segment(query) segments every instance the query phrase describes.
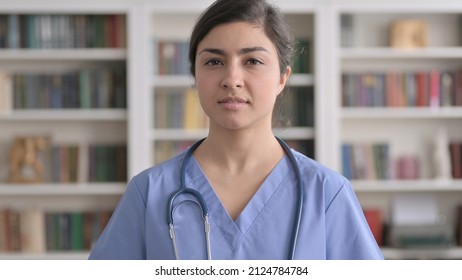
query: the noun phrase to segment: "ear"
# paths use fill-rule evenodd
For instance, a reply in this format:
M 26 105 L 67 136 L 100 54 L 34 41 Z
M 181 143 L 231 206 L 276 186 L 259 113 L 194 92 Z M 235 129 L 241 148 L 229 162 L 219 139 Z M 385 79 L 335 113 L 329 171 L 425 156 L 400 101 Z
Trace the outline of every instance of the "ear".
M 291 73 L 291 68 L 292 67 L 288 66 L 286 67 L 286 71 L 280 75 L 279 88 L 279 93 L 283 91 L 284 88 Z

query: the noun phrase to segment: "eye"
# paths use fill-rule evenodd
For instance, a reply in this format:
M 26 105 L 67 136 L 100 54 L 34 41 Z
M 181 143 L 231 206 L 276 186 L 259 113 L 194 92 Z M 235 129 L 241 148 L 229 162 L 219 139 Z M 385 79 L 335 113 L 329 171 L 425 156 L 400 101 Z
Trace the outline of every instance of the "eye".
M 245 63 L 245 64 L 254 65 L 259 65 L 264 63 L 260 60 L 255 58 L 252 58 L 248 59 Z
M 204 65 L 214 66 L 219 65 L 223 65 L 223 62 L 222 64 L 221 60 L 214 58 L 210 59 L 208 59 L 205 63 Z

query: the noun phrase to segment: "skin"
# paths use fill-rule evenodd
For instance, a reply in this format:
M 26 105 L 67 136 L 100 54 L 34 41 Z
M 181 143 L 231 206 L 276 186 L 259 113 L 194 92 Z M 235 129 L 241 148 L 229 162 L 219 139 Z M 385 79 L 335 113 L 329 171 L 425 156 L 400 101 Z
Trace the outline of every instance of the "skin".
M 217 195 L 233 220 L 237 218 L 268 175 L 284 155 L 284 152 L 275 138 L 271 128 L 272 113 L 277 96 L 281 93 L 290 74 L 290 67 L 281 75 L 276 48 L 260 26 L 245 22 L 238 22 L 220 25 L 211 30 L 198 45 L 196 56 L 196 85 L 202 107 L 210 119 L 209 135 L 193 154 L 196 158 Z

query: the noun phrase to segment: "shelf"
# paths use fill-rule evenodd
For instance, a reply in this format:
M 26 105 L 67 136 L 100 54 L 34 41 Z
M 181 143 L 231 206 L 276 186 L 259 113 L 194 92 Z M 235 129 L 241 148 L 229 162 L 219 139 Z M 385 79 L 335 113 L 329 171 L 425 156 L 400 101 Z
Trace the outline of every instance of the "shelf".
M 451 247 L 449 248 L 438 248 L 412 249 L 390 248 L 381 248 L 382 253 L 385 259 L 393 259 L 397 260 L 412 259 L 429 259 L 433 260 L 440 259 L 462 259 L 462 247 Z
M 0 252 L 0 260 L 87 260 L 89 256 L 90 252 L 56 252 L 36 253 L 8 252 L 9 253 Z
M 207 136 L 208 130 L 206 129 L 189 130 L 179 129 L 155 129 L 151 134 L 151 139 L 155 141 L 158 140 L 184 141 L 197 140 L 201 138 L 203 138 Z
M 109 195 L 114 196 L 119 196 L 123 194 L 126 188 L 126 183 L 74 183 L 76 184 L 68 183 L 45 183 L 41 184 L 0 184 L 0 196 L 50 196 L 73 195 L 101 195 L 105 196 Z
M 386 47 L 376 47 L 372 48 L 344 48 L 340 49 L 340 57 L 343 59 L 426 59 L 462 59 L 462 47 L 432 47 L 417 49 L 398 49 Z
M 291 128 L 281 129 L 275 129 L 274 131 L 275 135 L 286 140 L 297 140 L 314 139 L 315 137 L 315 133 L 314 128 L 306 127 L 289 127 Z
M 76 60 L 80 61 L 84 60 L 93 61 L 110 61 L 127 60 L 127 51 L 124 49 L 111 49 L 91 48 L 86 49 L 4 49 L 0 50 L 0 61 L 11 61 L 44 60 L 57 60 L 61 61 L 66 60 Z
M 151 87 L 190 87 L 194 85 L 194 79 L 191 77 L 187 75 L 157 75 L 155 76 L 154 76 L 151 82 Z
M 191 76 L 185 75 L 155 75 L 152 79 L 151 83 L 151 87 L 190 87 L 194 85 L 194 80 Z M 309 74 L 292 74 L 288 81 L 288 86 L 310 86 L 314 85 L 314 79 L 313 75 Z
M 367 180 L 350 180 L 356 192 L 360 192 L 364 193 L 369 192 L 462 192 L 462 180 L 449 180 L 445 181 L 433 180 L 385 180 L 381 181 L 375 180 L 371 181 Z
M 15 120 L 24 121 L 127 121 L 127 109 L 15 109 L 9 112 L 0 112 L 0 121 L 4 120 L 11 121 Z
M 341 108 L 341 118 L 344 119 L 443 119 L 462 118 L 462 107 L 419 107 L 421 108 L 413 107 L 404 107 L 400 108 L 396 107 L 346 107 Z
M 191 130 L 175 129 L 155 129 L 151 135 L 151 140 L 167 140 L 178 141 L 197 140 L 203 138 L 207 136 L 208 130 L 206 129 Z M 274 130 L 275 135 L 287 140 L 313 139 L 315 134 L 314 132 L 314 128 L 296 127 L 292 127 L 294 128 L 278 129 Z
M 313 75 L 309 74 L 291 74 L 288 81 L 288 85 L 291 86 L 313 86 L 315 80 Z

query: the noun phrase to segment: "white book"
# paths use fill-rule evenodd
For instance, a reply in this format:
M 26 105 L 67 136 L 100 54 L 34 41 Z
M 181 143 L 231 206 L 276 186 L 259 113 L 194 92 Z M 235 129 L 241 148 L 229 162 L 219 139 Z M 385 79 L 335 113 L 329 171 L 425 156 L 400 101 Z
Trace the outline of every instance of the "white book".
M 12 108 L 13 97 L 13 93 L 12 76 L 8 73 L 4 72 L 0 72 L 0 113 L 3 113 L 2 114 L 11 112 Z

